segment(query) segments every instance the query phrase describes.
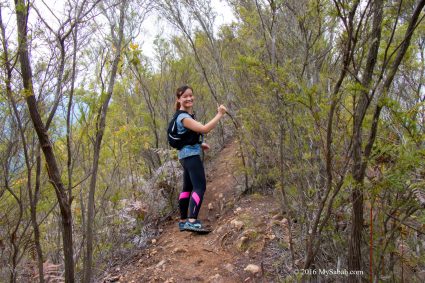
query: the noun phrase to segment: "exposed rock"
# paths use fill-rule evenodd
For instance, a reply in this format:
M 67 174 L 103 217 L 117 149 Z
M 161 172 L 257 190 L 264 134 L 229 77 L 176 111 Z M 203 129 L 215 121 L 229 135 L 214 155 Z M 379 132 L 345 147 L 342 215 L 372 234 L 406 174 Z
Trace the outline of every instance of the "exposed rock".
M 239 214 L 242 210 L 242 208 L 241 207 L 237 207 L 234 212 L 235 214 Z
M 244 270 L 249 272 L 253 274 L 256 274 L 260 272 L 261 270 L 259 266 L 258 265 L 250 264 L 244 269 Z
M 224 268 L 228 271 L 232 273 L 234 272 L 235 268 L 235 266 L 229 263 L 228 263 L 226 264 L 225 264 Z
M 156 244 L 157 240 L 156 239 L 152 239 L 151 242 L 152 244 Z
M 214 229 L 214 233 L 221 234 L 223 231 L 225 229 L 221 226 L 219 227 L 215 230 Z
M 210 210 L 214 209 L 213 205 L 214 204 L 210 203 L 208 205 L 208 210 Z
M 169 160 L 165 162 L 152 173 L 152 177 L 149 179 L 140 181 L 141 186 L 137 188 L 144 193 L 144 202 L 135 202 L 132 206 L 124 205 L 125 211 L 127 206 L 133 211 L 132 214 L 136 213 L 138 217 L 133 216 L 127 221 L 131 221 L 133 226 L 137 224 L 137 221 L 141 216 L 143 220 L 146 215 L 155 214 L 166 209 L 169 204 L 169 199 L 174 188 L 181 188 L 183 172 L 184 171 L 180 170 L 181 166 L 177 160 Z M 131 202 L 130 200 L 126 200 L 127 202 Z M 128 214 L 130 212 L 124 211 Z
M 208 282 L 221 282 L 222 277 L 221 275 L 217 273 L 217 274 L 214 275 L 209 277 L 208 280 Z
M 163 266 L 166 262 L 166 260 L 163 260 L 159 262 L 156 266 L 156 268 L 159 268 Z
M 238 229 L 236 230 L 241 230 L 243 228 L 244 224 L 243 222 L 235 219 L 230 222 L 230 223 L 232 227 Z
M 187 253 L 188 251 L 188 250 L 182 247 L 178 247 L 174 249 L 173 252 L 174 254 L 181 253 Z

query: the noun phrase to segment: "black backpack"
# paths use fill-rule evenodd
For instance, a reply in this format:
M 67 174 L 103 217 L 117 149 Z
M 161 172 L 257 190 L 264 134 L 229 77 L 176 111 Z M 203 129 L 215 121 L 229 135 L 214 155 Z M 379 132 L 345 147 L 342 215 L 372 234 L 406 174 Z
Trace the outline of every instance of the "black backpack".
M 185 146 L 186 145 L 193 145 L 199 143 L 201 144 L 200 139 L 201 134 L 195 132 L 189 129 L 186 129 L 185 133 L 181 134 L 178 134 L 177 127 L 177 118 L 180 114 L 185 113 L 189 114 L 194 120 L 196 115 L 192 115 L 187 112 L 182 110 L 177 110 L 172 119 L 169 123 L 167 132 L 168 140 L 170 146 L 179 150 Z

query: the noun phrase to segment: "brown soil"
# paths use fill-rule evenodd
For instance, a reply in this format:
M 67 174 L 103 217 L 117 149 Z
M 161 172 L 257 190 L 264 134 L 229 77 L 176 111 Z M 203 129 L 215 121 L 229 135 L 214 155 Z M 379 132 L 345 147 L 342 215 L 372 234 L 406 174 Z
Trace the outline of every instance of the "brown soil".
M 271 282 L 265 278 L 269 274 L 265 270 L 264 250 L 268 242 L 276 237 L 272 232 L 279 221 L 277 217 L 271 218 L 278 213 L 278 207 L 272 196 L 251 195 L 240 198 L 238 188 L 242 187 L 240 179 L 237 175 L 238 162 L 238 146 L 237 142 L 231 142 L 212 160 L 206 164 L 207 180 L 207 187 L 199 219 L 212 227 L 213 231 L 206 235 L 200 235 L 190 232 L 180 232 L 177 225 L 178 215 L 171 220 L 162 224 L 159 237 L 152 239 L 148 248 L 142 250 L 128 265 L 114 269 L 106 282 L 249 282 Z M 254 273 L 244 270 L 248 264 L 253 264 L 259 267 L 259 271 Z M 239 221 L 240 228 L 235 221 Z

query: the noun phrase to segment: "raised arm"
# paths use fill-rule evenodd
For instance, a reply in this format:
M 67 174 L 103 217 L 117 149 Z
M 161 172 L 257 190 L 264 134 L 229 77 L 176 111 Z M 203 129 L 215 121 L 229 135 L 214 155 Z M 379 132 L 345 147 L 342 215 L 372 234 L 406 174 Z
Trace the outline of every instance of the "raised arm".
M 215 117 L 206 124 L 204 125 L 201 123 L 193 119 L 183 119 L 183 123 L 184 127 L 198 133 L 205 134 L 211 131 L 216 126 L 218 122 L 224 115 L 227 111 L 227 109 L 222 105 L 220 105 L 217 110 L 217 113 Z

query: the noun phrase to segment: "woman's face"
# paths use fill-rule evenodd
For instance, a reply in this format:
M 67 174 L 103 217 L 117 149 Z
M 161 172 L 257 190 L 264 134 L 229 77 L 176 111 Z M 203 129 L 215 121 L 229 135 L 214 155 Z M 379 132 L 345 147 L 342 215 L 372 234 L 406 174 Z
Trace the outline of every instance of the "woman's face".
M 179 104 L 185 108 L 191 108 L 193 105 L 194 97 L 191 89 L 189 88 L 180 96 L 181 97 L 177 100 L 181 103 Z

